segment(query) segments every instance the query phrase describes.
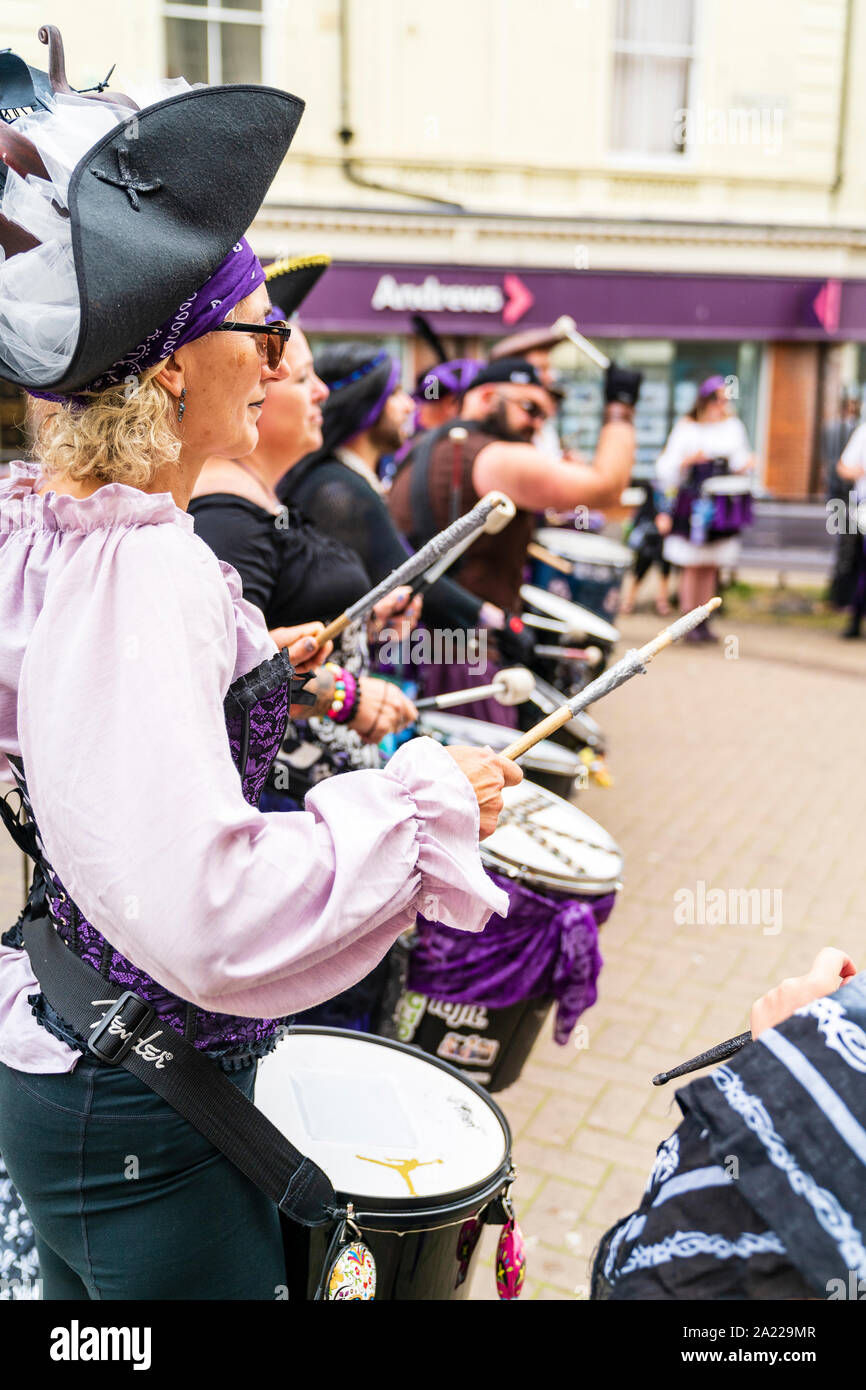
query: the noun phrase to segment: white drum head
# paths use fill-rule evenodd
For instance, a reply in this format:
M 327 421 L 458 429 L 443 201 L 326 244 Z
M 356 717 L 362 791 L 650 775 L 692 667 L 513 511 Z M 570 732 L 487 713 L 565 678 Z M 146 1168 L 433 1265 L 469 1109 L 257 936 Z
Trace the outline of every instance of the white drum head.
M 424 710 L 419 719 L 419 730 L 451 745 L 460 744 L 479 746 L 488 745 L 500 753 L 513 742 L 519 734 L 513 729 L 445 711 Z M 555 775 L 577 777 L 583 765 L 578 755 L 569 749 L 550 740 L 541 740 L 525 755 L 521 762 L 526 768 Z
M 530 886 L 539 885 L 581 895 L 601 895 L 619 889 L 624 856 L 612 836 L 579 808 L 543 788 L 527 782 L 503 789 L 504 809 L 496 829 L 480 846 L 482 859 L 488 868 L 525 882 Z
M 338 1192 L 349 1195 L 357 1205 L 395 1203 L 411 1208 L 418 1198 L 448 1200 L 450 1195 L 481 1187 L 499 1171 L 508 1154 L 508 1136 L 491 1102 L 440 1066 L 404 1046 L 365 1035 L 320 1032 L 301 1028 L 291 1031 L 259 1065 L 254 1103 L 299 1150 L 321 1166 Z
M 744 495 L 752 493 L 752 483 L 746 476 L 731 475 L 720 475 L 706 479 L 702 486 L 702 493 L 710 495 Z
M 543 528 L 535 533 L 536 542 L 564 559 L 585 564 L 615 567 L 625 569 L 631 568 L 633 556 L 629 549 L 613 539 L 590 532 L 558 528 Z
M 533 585 L 523 584 L 520 591 L 524 604 L 544 615 L 558 619 L 566 624 L 574 634 L 584 634 L 611 645 L 615 644 L 619 639 L 620 635 L 617 629 L 605 620 L 589 610 L 565 598 Z

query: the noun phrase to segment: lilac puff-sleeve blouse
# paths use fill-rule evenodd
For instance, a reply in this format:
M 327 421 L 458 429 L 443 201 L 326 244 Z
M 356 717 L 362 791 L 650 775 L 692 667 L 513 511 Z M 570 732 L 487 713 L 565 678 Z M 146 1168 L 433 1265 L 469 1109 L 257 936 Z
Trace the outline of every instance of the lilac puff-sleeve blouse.
M 31 466 L 16 465 L 0 486 L 0 751 L 21 757 L 46 854 L 73 901 L 112 945 L 171 991 L 205 1009 L 257 1018 L 296 1013 L 333 996 L 366 975 L 418 912 L 458 928 L 481 931 L 491 912 L 506 913 L 507 897 L 485 876 L 478 851 L 479 813 L 471 785 L 445 750 L 427 738 L 403 746 L 382 771 L 358 771 L 327 781 L 308 794 L 303 813 L 262 813 L 245 802 L 229 749 L 222 704 L 230 682 L 276 652 L 259 612 L 243 600 L 237 573 L 216 559 L 168 494 L 149 495 L 115 483 L 82 500 L 35 492 L 39 473 Z M 0 947 L 0 1060 L 21 1071 L 71 1071 L 79 1055 L 37 1024 L 26 998 L 39 990 L 25 952 Z

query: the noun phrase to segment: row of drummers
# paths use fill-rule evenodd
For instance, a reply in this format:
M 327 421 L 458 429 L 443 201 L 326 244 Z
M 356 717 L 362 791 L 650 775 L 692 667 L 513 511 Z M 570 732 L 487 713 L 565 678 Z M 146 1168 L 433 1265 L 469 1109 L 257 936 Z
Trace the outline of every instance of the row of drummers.
M 409 1042 L 445 1060 L 492 1093 L 515 1082 L 555 1002 L 555 1041 L 566 1045 L 582 1012 L 594 1003 L 599 970 L 598 931 L 613 909 L 623 870 L 623 854 L 613 838 L 571 800 L 590 777 L 606 783 L 604 731 L 589 714 L 581 710 L 552 738 L 536 743 L 521 760 L 525 781 L 504 791 L 505 808 L 494 834 L 481 843 L 482 860 L 495 882 L 509 893 L 508 919 L 494 917 L 478 937 L 420 917 L 415 928 L 362 983 L 298 1018 L 298 1023 L 357 1030 Z M 445 744 L 488 746 L 503 752 L 519 729 L 528 729 L 564 703 L 607 665 L 620 633 L 597 609 L 611 608 L 630 557 L 615 541 L 565 530 L 538 534 L 561 553 L 574 553 L 576 540 L 585 559 L 571 565 L 570 583 L 593 608 L 561 595 L 562 562 L 546 588 L 549 559 L 534 562 L 532 582 L 522 586 L 525 628 L 542 635 L 526 667 L 501 667 L 498 654 L 479 662 L 456 661 L 458 689 L 425 698 L 415 694 L 431 673 L 427 666 L 399 666 L 374 675 L 377 626 L 352 626 L 341 634 L 331 662 L 361 709 L 362 691 L 373 708 L 375 686 L 388 682 L 388 702 L 400 699 L 399 717 L 387 725 L 350 720 L 318 715 L 291 719 L 261 802 L 262 810 L 299 809 L 307 790 L 322 779 L 356 767 L 381 765 L 406 737 L 429 736 Z M 295 515 L 287 535 L 328 552 L 327 539 Z M 238 569 L 247 592 L 245 559 L 227 543 L 217 550 Z M 199 520 L 209 512 L 191 504 L 198 531 L 210 536 Z M 382 609 L 390 633 L 396 622 L 387 602 Z
M 493 490 L 517 495 L 512 520 L 500 533 L 483 537 L 411 592 L 392 593 L 367 624 L 344 628 L 333 656 L 332 704 L 307 716 L 296 707 L 261 803 L 265 810 L 293 810 L 315 782 L 353 768 L 379 765 L 405 736 L 430 735 L 444 742 L 508 747 L 517 728 L 528 729 L 599 675 L 615 650 L 620 586 L 634 557 L 623 545 L 575 525 L 592 508 L 618 501 L 634 466 L 632 410 L 640 380 L 611 366 L 606 387 L 609 411 L 594 468 L 542 456 L 535 446 L 539 423 L 552 419 L 556 402 L 532 361 L 505 355 L 474 376 L 454 416 L 405 443 L 410 401 L 387 354 L 356 345 L 331 345 L 314 357 L 294 325 L 286 380 L 271 384 L 259 424 L 259 447 L 248 459 L 207 464 L 190 507 L 198 534 L 235 567 L 278 641 L 294 654 L 298 623 L 328 622 L 400 566 L 408 541 L 417 548 Z M 523 1260 L 510 1197 L 511 1145 L 506 1118 L 489 1097 L 515 1083 L 551 1010 L 555 1042 L 566 1045 L 582 1013 L 595 1002 L 601 962 L 598 933 L 614 907 L 624 864 L 618 844 L 571 799 L 588 774 L 605 781 L 603 730 L 582 712 L 523 757 L 524 782 L 504 791 L 505 812 L 480 849 L 487 873 L 509 896 L 509 912 L 476 936 L 437 922 L 433 907 L 360 985 L 298 1017 L 282 1047 L 260 1065 L 256 1104 L 352 1198 L 358 1228 L 378 1268 L 378 1298 L 461 1298 L 482 1225 L 502 1223 L 497 1272 L 500 1296 L 515 1297 L 523 1280 Z M 293 1296 L 310 1297 L 319 1271 L 332 1265 L 319 1235 L 294 1231 L 288 1265 L 299 1273 Z M 334 1267 L 330 1297 L 369 1297 L 369 1270 L 356 1252 Z M 291 311 L 290 265 L 270 269 L 271 299 Z M 379 464 L 388 453 L 398 456 L 389 493 L 381 483 Z M 322 1077 L 339 1073 L 346 1081 L 330 1107 Z M 531 492 L 538 478 L 560 480 L 560 492 Z M 538 526 L 546 508 L 566 524 Z M 466 641 L 436 645 L 443 632 Z

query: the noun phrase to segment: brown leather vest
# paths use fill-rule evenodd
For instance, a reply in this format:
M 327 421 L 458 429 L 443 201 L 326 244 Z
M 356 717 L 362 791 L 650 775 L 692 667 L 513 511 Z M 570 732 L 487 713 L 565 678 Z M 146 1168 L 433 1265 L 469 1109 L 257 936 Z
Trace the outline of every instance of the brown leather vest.
M 455 519 L 453 502 L 455 483 L 460 492 L 456 515 L 465 514 L 480 498 L 472 483 L 472 470 L 475 458 L 489 444 L 502 441 L 480 430 L 471 429 L 463 441 L 453 441 L 446 434 L 433 445 L 428 478 L 428 509 L 425 518 L 426 534 L 418 532 L 412 509 L 411 493 L 412 455 L 398 473 L 387 498 L 389 509 L 397 527 L 415 543 L 427 539 Z M 471 592 L 486 601 L 513 611 L 520 611 L 520 589 L 526 557 L 526 549 L 534 530 L 534 513 L 518 510 L 513 520 L 497 535 L 482 534 L 447 574 Z M 453 421 L 449 428 L 461 422 Z

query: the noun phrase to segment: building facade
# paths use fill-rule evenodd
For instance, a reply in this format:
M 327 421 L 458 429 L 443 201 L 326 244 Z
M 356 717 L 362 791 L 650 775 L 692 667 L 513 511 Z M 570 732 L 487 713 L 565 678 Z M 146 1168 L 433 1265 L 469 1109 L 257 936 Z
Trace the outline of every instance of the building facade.
M 455 355 L 470 355 L 504 333 L 547 324 L 566 313 L 612 357 L 641 366 L 646 379 L 638 417 L 640 466 L 647 470 L 703 375 L 723 374 L 761 459 L 763 485 L 772 495 L 800 497 L 822 493 L 821 426 L 836 413 L 842 388 L 863 389 L 866 334 L 866 85 L 857 79 L 866 61 L 866 0 L 545 0 L 534 8 L 504 0 L 237 0 L 231 5 L 134 0 L 54 0 L 50 17 L 65 33 L 69 79 L 78 87 L 97 81 L 117 62 L 112 84 L 128 91 L 136 78 L 181 73 L 193 81 L 265 81 L 294 90 L 308 101 L 298 136 L 251 234 L 261 257 L 325 250 L 335 262 L 304 308 L 313 335 L 360 335 L 390 344 L 403 354 L 407 382 L 430 360 L 412 333 L 411 312 L 422 311 Z M 560 349 L 560 369 L 569 388 L 562 426 L 568 441 L 591 450 L 602 400 L 599 373 L 570 346 Z M 6 0 L 2 41 L 38 64 L 45 54 L 34 36 L 46 10 L 34 0 Z

